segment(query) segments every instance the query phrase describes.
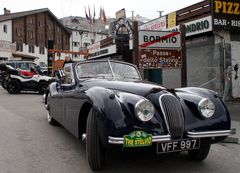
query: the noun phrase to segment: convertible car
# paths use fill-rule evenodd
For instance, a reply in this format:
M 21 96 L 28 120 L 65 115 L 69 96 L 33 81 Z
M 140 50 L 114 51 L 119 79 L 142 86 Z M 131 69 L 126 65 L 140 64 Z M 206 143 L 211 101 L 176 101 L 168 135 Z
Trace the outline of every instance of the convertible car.
M 169 89 L 163 87 L 157 84 L 151 83 L 142 79 L 138 70 L 134 65 L 124 62 L 109 60 L 93 60 L 65 64 L 64 69 L 57 72 L 57 80 L 49 85 L 45 99 L 45 105 L 48 112 L 47 117 L 49 124 L 54 125 L 60 124 L 76 137 L 81 139 L 86 142 L 86 153 L 89 165 L 92 170 L 98 170 L 102 168 L 104 164 L 105 152 L 112 149 L 119 149 L 149 148 L 154 147 L 157 154 L 176 152 L 187 151 L 189 158 L 198 161 L 202 161 L 207 157 L 211 145 L 224 140 L 227 136 L 235 134 L 235 129 L 231 129 L 231 122 L 228 110 L 216 92 L 201 88 L 192 87 Z

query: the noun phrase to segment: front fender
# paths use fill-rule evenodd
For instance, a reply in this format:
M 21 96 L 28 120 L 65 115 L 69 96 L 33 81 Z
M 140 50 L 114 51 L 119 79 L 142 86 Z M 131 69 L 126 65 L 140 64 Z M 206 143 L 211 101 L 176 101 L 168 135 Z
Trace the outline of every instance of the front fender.
M 114 91 L 105 88 L 99 87 L 93 87 L 85 91 L 87 96 L 88 96 L 92 103 L 93 107 L 97 112 L 97 120 L 99 136 L 104 144 L 107 145 L 108 137 L 109 136 L 121 137 L 132 132 L 136 130 L 143 130 L 148 133 L 155 134 L 165 134 L 165 129 L 159 119 L 160 117 L 157 111 L 151 121 L 145 122 L 139 121 L 134 112 L 135 108 L 135 105 L 139 100 L 144 98 L 144 97 L 134 94 L 124 92 Z
M 50 93 L 52 97 L 53 96 L 56 95 L 58 93 L 57 90 L 57 84 L 58 86 L 57 82 L 53 82 L 51 83 L 50 83 L 47 90 L 47 94 Z
M 180 102 L 182 106 L 184 112 L 185 120 L 185 130 L 188 131 L 197 130 L 195 131 L 208 130 L 229 130 L 231 127 L 231 122 L 229 113 L 227 109 L 221 100 L 213 91 L 201 88 L 188 87 L 190 88 L 185 88 L 176 90 L 176 95 L 180 98 Z M 202 98 L 208 98 L 214 103 L 215 107 L 215 111 L 214 115 L 210 118 L 209 119 L 203 118 L 200 114 L 198 110 L 198 104 Z

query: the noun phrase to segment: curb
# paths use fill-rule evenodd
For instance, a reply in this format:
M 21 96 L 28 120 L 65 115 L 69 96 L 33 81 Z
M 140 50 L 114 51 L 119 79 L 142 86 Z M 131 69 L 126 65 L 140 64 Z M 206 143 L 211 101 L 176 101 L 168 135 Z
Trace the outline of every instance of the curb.
M 239 144 L 239 139 L 235 137 L 228 137 L 223 141 L 226 143 L 230 143 Z

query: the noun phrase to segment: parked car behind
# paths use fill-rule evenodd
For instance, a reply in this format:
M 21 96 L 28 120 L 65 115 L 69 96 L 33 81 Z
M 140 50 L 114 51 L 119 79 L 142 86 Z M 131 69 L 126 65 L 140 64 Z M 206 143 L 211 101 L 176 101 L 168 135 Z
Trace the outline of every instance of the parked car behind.
M 27 70 L 31 71 L 30 70 L 31 68 L 37 66 L 37 64 L 31 61 L 2 61 L 4 62 L 0 62 L 5 64 L 8 65 L 9 65 L 16 69 Z
M 48 75 L 48 71 L 46 66 L 40 66 L 35 63 L 31 61 L 4 61 L 0 63 L 1 64 L 5 64 L 10 66 L 20 71 L 20 75 L 21 74 L 25 76 L 32 76 L 37 73 L 43 75 Z M 34 70 L 36 73 L 33 73 L 33 68 Z M 1 76 L 1 71 L 0 73 L 0 78 Z

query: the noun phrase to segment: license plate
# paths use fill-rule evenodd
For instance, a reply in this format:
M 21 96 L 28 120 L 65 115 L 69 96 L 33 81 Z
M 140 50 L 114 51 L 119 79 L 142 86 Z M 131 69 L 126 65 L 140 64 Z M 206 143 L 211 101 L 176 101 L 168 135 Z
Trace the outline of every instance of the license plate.
M 132 133 L 128 135 L 124 135 L 124 142 L 123 147 L 138 147 L 151 146 L 152 144 L 152 135 L 147 133 L 143 131 L 136 131 L 132 132 Z
M 200 139 L 186 139 L 182 140 L 178 140 L 167 142 L 158 143 L 157 146 L 157 152 L 158 154 L 165 153 L 181 151 L 196 149 L 200 147 Z

